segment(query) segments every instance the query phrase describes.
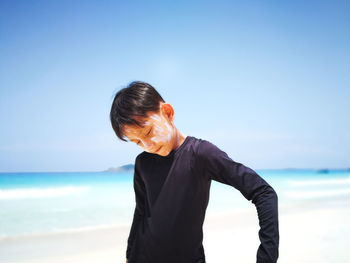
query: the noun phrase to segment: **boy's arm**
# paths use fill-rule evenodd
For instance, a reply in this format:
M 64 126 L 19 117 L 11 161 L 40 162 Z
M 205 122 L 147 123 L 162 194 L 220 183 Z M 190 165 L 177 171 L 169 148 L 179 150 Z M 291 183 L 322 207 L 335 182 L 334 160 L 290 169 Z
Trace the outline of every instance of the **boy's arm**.
M 134 189 L 135 195 L 135 201 L 136 203 L 134 211 L 133 220 L 127 242 L 126 258 L 129 259 L 131 254 L 131 250 L 137 233 L 138 225 L 141 223 L 144 212 L 145 202 L 145 186 L 143 181 L 139 173 L 138 162 L 138 158 L 136 158 L 135 163 L 133 182 Z
M 225 152 L 221 150 L 215 145 L 206 140 L 202 140 L 198 153 L 201 161 L 200 165 L 204 168 L 203 172 L 208 180 L 214 180 L 232 186 L 241 192 L 246 199 L 255 204 L 257 210 L 260 228 L 259 233 L 259 238 L 261 242 L 257 252 L 257 263 L 276 263 L 279 255 L 278 249 L 279 243 L 278 208 L 278 196 L 272 187 L 261 177 L 253 170 L 240 163 L 233 161 Z

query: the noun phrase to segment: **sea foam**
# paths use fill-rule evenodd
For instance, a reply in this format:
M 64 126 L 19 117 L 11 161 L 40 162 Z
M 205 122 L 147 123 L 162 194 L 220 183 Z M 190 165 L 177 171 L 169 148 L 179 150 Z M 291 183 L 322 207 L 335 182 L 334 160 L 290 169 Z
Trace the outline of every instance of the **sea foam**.
M 295 199 L 301 199 L 316 198 L 331 197 L 345 195 L 350 195 L 350 188 L 346 189 L 332 190 L 309 191 L 289 191 L 285 192 L 285 195 L 290 198 Z
M 303 180 L 288 180 L 288 182 L 290 185 L 291 186 L 303 186 L 322 185 L 345 185 L 350 184 L 350 177 L 348 177 L 346 178 L 327 179 L 321 179 Z
M 61 187 L 57 187 L 35 188 L 26 188 L 4 189 L 0 189 L 0 200 L 16 199 L 25 198 L 44 198 L 62 196 L 75 195 L 79 195 L 88 191 L 89 187 L 85 186 L 65 186 Z

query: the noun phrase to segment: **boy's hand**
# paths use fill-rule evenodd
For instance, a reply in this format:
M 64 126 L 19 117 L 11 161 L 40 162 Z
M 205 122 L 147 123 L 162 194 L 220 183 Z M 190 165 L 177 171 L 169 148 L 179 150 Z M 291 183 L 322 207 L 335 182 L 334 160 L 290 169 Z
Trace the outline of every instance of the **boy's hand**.
M 126 259 L 126 263 L 128 263 L 128 259 Z

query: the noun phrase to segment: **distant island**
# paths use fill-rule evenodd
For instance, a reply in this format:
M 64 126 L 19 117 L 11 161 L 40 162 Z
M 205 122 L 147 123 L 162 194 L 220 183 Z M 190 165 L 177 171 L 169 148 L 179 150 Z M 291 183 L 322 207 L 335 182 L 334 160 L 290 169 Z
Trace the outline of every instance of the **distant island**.
M 102 171 L 105 172 L 130 172 L 134 171 L 134 165 L 132 164 L 126 164 L 128 165 L 124 165 L 119 167 L 111 167 L 106 170 Z
M 316 169 L 316 172 L 321 173 L 329 173 L 329 169 L 325 168 L 321 169 Z

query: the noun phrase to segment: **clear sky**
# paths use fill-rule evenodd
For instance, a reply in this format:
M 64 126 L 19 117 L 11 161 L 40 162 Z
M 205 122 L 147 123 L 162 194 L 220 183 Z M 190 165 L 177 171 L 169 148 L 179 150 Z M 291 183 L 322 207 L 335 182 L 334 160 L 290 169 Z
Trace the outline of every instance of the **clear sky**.
M 209 140 L 226 152 L 234 160 L 255 169 L 302 168 L 350 168 L 350 1 L 113 1 L 0 1 L 0 7 L 0 172 L 33 171 L 97 171 L 134 162 L 136 156 L 143 150 L 133 143 L 119 141 L 113 131 L 109 121 L 109 112 L 114 94 L 133 80 L 142 80 L 151 83 L 175 109 L 175 125 L 186 135 Z

